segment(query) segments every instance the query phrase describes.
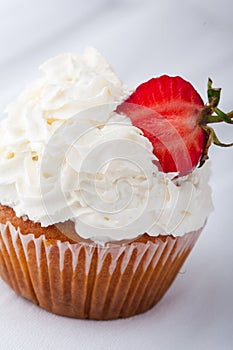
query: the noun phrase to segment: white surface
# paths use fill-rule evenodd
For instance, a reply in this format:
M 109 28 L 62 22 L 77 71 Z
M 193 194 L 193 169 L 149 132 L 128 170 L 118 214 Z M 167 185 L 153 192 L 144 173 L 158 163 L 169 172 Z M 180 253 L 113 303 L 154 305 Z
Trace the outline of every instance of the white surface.
M 233 109 L 232 87 L 233 69 L 233 50 L 232 46 L 233 24 L 232 19 L 233 5 L 231 0 L 152 1 L 113 1 L 101 0 L 85 2 L 72 0 L 9 1 L 0 1 L 0 105 L 1 109 L 19 93 L 23 86 L 35 76 L 37 66 L 47 58 L 58 53 L 69 51 L 79 51 L 88 45 L 96 46 L 105 56 L 126 83 L 134 85 L 152 76 L 165 73 L 182 75 L 193 83 L 204 98 L 207 78 L 211 76 L 216 86 L 223 87 L 222 108 L 226 110 Z M 153 309 L 147 313 L 130 319 L 106 322 L 82 321 L 59 317 L 48 313 L 19 297 L 0 280 L 0 349 L 123 349 L 181 349 L 217 349 L 229 350 L 233 348 L 233 282 L 232 277 L 233 255 L 232 209 L 231 198 L 233 194 L 233 149 L 222 150 L 213 147 L 211 151 L 213 174 L 211 182 L 214 194 L 215 212 L 211 215 L 206 229 L 184 267 L 164 299 Z M 225 141 L 233 140 L 233 126 L 218 126 L 219 133 Z

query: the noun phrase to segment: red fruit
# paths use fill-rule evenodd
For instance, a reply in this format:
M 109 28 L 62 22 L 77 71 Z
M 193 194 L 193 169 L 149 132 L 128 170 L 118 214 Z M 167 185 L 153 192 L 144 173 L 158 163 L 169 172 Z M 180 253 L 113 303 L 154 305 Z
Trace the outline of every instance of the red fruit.
M 225 119 L 218 116 L 212 116 L 212 113 L 216 111 L 220 96 L 220 89 L 213 89 L 211 80 L 209 80 L 208 90 L 209 100 L 210 104 L 205 106 L 200 96 L 191 84 L 180 77 L 170 77 L 165 75 L 158 78 L 154 78 L 145 83 L 141 84 L 132 95 L 117 108 L 117 112 L 126 114 L 131 120 L 134 125 L 142 130 L 145 136 L 149 139 L 153 146 L 153 152 L 158 159 L 161 169 L 165 172 L 178 172 L 180 176 L 188 174 L 200 163 L 202 164 L 208 158 L 207 153 L 208 148 L 212 141 L 217 144 L 220 143 L 212 129 L 206 126 L 207 123 L 221 121 Z M 231 118 L 222 112 L 228 120 L 231 124 Z M 224 147 L 229 145 L 220 144 Z

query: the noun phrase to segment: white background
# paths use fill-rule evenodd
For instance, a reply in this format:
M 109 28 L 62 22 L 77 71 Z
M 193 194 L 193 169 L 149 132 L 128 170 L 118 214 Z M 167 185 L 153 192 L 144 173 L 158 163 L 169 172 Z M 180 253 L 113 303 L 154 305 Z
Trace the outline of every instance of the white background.
M 221 86 L 223 90 L 221 108 L 227 111 L 233 109 L 233 5 L 232 0 L 178 0 L 174 1 L 132 0 L 98 0 L 94 1 L 68 0 L 0 0 L 0 105 L 1 111 L 21 90 L 30 80 L 38 76 L 37 66 L 53 55 L 65 52 L 81 52 L 85 46 L 95 46 L 107 59 L 125 82 L 133 87 L 150 77 L 162 74 L 181 75 L 191 81 L 205 99 L 207 76 L 212 77 L 216 86 Z M 53 315 L 46 312 L 19 297 L 0 280 L 0 349 L 70 349 L 115 349 L 157 349 L 161 350 L 218 349 L 227 350 L 233 349 L 233 280 L 232 276 L 233 260 L 233 216 L 232 212 L 233 182 L 233 149 L 218 149 L 213 146 L 211 152 L 213 174 L 211 180 L 215 210 L 209 219 L 208 224 L 191 255 L 169 291 L 157 306 L 145 314 L 130 319 L 104 322 L 74 320 Z M 233 126 L 226 126 L 217 127 L 220 136 L 226 141 L 233 141 Z

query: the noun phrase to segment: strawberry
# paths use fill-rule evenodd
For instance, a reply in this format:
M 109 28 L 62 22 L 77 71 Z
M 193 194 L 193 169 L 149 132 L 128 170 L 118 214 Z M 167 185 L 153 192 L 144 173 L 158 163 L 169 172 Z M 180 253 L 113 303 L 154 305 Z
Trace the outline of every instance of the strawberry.
M 219 102 L 221 89 L 216 89 L 212 88 L 212 82 L 209 78 L 208 85 L 208 94 L 209 102 L 205 105 L 200 96 L 191 84 L 180 77 L 170 77 L 166 75 L 152 79 L 140 85 L 131 96 L 127 99 L 117 108 L 117 112 L 125 114 L 131 119 L 133 125 L 141 129 L 144 135 L 149 139 L 153 146 L 153 151 L 158 160 L 160 169 L 164 172 L 178 172 L 179 176 L 183 176 L 189 174 L 195 167 L 203 165 L 208 156 L 208 148 L 212 142 L 217 145 L 227 147 L 233 144 L 224 144 L 219 141 L 213 129 L 206 124 L 223 121 L 229 123 L 233 123 L 232 119 L 233 113 L 225 114 L 217 108 Z

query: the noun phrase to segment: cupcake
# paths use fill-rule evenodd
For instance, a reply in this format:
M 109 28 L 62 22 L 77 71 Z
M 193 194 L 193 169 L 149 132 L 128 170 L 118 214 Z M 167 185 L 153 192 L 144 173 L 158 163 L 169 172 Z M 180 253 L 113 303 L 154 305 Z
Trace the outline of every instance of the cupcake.
M 206 106 L 191 84 L 179 77 L 161 76 L 142 84 L 133 92 L 121 82 L 104 59 L 95 49 L 89 48 L 81 55 L 66 54 L 55 57 L 41 66 L 43 76 L 26 89 L 7 109 L 7 116 L 0 125 L 0 274 L 4 281 L 20 295 L 49 311 L 64 316 L 103 320 L 128 317 L 148 310 L 160 300 L 172 283 L 199 236 L 212 209 L 211 190 L 208 184 L 210 169 L 206 163 L 208 147 L 212 141 L 219 143 L 213 129 L 206 125 L 210 122 L 226 118 L 230 120 L 231 115 L 216 113 L 219 89 L 213 89 L 209 80 L 209 102 Z

